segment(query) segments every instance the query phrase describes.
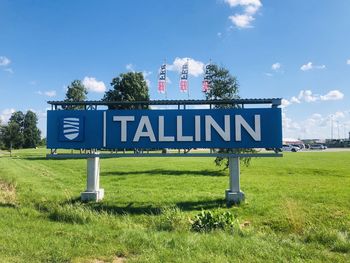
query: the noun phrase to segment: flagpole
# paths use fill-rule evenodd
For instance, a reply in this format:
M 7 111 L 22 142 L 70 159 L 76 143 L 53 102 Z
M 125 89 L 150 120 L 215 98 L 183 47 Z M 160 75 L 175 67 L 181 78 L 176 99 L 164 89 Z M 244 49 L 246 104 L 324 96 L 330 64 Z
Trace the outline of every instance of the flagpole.
M 166 64 L 166 58 L 164 59 L 165 71 L 165 100 L 167 100 L 167 79 Z
M 190 98 L 190 94 L 189 83 L 188 79 L 189 77 L 189 59 L 187 59 L 187 71 L 188 69 L 187 76 L 187 85 L 188 93 L 187 91 L 188 95 L 188 100 Z

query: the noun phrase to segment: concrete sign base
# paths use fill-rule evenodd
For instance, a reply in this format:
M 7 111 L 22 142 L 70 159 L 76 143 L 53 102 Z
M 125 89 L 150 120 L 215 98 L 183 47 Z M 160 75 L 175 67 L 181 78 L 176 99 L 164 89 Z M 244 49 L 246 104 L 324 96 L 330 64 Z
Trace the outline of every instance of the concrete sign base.
M 240 191 L 241 192 L 231 192 L 230 189 L 227 189 L 225 193 L 226 201 L 229 204 L 238 204 L 245 200 L 245 196 L 244 192 Z
M 88 201 L 93 201 L 97 202 L 103 199 L 104 195 L 104 189 L 99 189 L 98 191 L 92 192 L 88 192 L 86 191 L 81 193 L 81 201 L 85 202 Z
M 238 204 L 245 200 L 243 199 L 245 198 L 244 194 L 240 189 L 240 170 L 239 157 L 229 157 L 229 172 L 230 176 L 229 183 L 229 189 L 227 189 L 225 193 L 226 201 L 228 205 L 233 204 Z
M 100 158 L 98 157 L 94 157 L 92 158 L 88 158 L 87 161 L 87 188 L 85 192 L 81 193 L 81 200 L 84 201 L 97 201 L 95 202 L 102 200 L 104 196 L 104 189 L 99 188 L 100 174 Z

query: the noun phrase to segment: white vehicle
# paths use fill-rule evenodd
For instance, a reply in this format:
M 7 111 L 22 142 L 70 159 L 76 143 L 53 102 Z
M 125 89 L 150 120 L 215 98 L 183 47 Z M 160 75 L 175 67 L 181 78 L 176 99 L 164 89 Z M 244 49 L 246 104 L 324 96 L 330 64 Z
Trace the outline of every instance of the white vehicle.
M 315 145 L 310 145 L 310 149 L 320 150 L 324 150 L 328 148 L 327 147 L 321 144 L 313 144 Z
M 296 152 L 301 150 L 299 149 L 301 148 L 291 145 L 283 145 L 282 147 L 282 151 Z

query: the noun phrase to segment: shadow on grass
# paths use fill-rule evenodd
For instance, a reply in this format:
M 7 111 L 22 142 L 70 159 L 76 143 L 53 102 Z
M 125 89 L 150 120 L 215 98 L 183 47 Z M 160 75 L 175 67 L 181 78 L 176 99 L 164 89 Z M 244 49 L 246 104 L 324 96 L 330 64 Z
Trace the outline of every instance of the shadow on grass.
M 9 208 L 16 208 L 18 207 L 14 204 L 10 203 L 0 203 L 0 207 Z
M 49 160 L 45 157 L 47 156 L 29 156 L 31 157 L 24 156 L 20 156 L 20 159 L 23 159 L 31 161 L 44 160 Z
M 226 207 L 226 201 L 223 199 L 212 199 L 214 200 L 191 201 L 187 201 L 175 203 L 167 203 L 163 205 L 158 204 L 155 206 L 151 204 L 135 203 L 131 202 L 127 204 L 123 205 L 106 203 L 102 202 L 98 203 L 88 202 L 84 204 L 85 207 L 97 212 L 106 212 L 110 214 L 119 215 L 127 214 L 134 215 L 159 215 L 164 207 L 175 206 L 184 211 L 198 211 L 222 207 Z M 80 196 L 62 203 L 62 205 L 69 204 L 81 203 Z
M 224 171 L 206 170 L 178 170 L 158 169 L 152 169 L 154 170 L 133 171 L 129 172 L 117 171 L 103 172 L 102 171 L 101 176 L 116 176 L 137 175 L 142 174 L 159 175 L 181 176 L 183 175 L 191 175 L 212 176 L 225 176 L 228 174 Z

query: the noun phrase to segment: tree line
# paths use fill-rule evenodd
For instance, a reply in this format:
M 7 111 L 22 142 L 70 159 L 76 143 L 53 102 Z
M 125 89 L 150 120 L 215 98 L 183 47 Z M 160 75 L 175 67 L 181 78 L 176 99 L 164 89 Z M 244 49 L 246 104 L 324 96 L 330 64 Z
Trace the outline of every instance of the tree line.
M 10 154 L 12 151 L 12 149 L 25 148 L 34 148 L 38 146 L 41 142 L 41 131 L 37 128 L 38 119 L 37 115 L 32 111 L 28 110 L 25 114 L 21 111 L 17 111 L 12 114 L 7 124 L 5 125 L 0 125 L 0 148 L 10 150 Z
M 142 73 L 143 72 L 129 72 L 120 74 L 118 77 L 113 78 L 111 84 L 111 89 L 105 92 L 102 101 L 110 102 L 115 101 L 126 101 L 130 102 L 137 101 L 149 101 L 150 98 L 149 93 L 149 89 Z M 218 99 L 229 100 L 239 98 L 238 94 L 239 88 L 238 82 L 236 78 L 230 74 L 228 70 L 212 63 L 208 68 L 208 76 L 209 90 L 205 94 L 207 100 Z M 74 102 L 85 101 L 87 98 L 87 90 L 81 80 L 75 80 L 68 86 L 65 99 L 66 102 Z M 133 109 L 135 105 L 111 105 L 108 109 Z M 83 106 L 75 105 L 70 105 L 65 107 L 68 109 L 81 109 Z M 217 105 L 217 107 L 226 107 L 221 105 Z M 147 105 L 143 105 L 144 108 L 147 108 Z

